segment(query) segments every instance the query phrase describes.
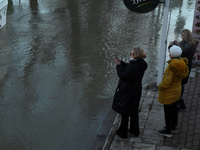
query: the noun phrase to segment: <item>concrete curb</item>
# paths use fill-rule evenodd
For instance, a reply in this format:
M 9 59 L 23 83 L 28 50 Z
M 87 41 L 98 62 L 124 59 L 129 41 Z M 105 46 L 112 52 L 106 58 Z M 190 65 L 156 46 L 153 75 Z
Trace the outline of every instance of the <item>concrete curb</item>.
M 109 134 L 103 147 L 103 150 L 109 150 L 109 149 L 114 138 L 115 132 L 119 125 L 120 119 L 120 117 L 118 113 L 117 115 L 109 132 Z

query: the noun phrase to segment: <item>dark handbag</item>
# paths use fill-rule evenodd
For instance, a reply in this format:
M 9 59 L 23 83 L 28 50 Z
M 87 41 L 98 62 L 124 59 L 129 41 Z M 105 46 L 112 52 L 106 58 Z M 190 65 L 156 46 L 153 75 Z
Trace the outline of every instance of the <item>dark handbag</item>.
M 136 83 L 135 84 L 132 89 L 127 91 L 128 92 L 123 91 L 123 93 L 120 89 L 120 83 L 119 81 L 118 86 L 115 92 L 112 105 L 112 109 L 118 113 L 124 115 L 129 115 L 129 108 L 131 107 L 130 102 L 131 104 L 131 95 L 132 95 L 134 90 L 137 86 L 139 84 L 138 82 Z
M 125 115 L 127 114 L 127 109 L 129 106 L 130 99 L 131 93 L 131 92 L 128 93 L 120 92 L 119 88 L 117 88 L 115 93 L 114 96 L 112 105 L 112 109 L 118 113 Z

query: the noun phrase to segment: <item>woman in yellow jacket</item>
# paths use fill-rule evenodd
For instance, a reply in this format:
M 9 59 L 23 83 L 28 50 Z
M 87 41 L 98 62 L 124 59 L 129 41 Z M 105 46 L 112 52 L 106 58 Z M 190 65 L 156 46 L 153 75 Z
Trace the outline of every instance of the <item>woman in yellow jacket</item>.
M 167 137 L 171 137 L 174 135 L 171 133 L 177 133 L 176 127 L 177 125 L 178 114 L 177 105 L 177 101 L 179 100 L 181 93 L 181 82 L 188 74 L 188 65 L 187 67 L 188 62 L 187 58 L 180 58 L 181 54 L 182 54 L 182 50 L 179 46 L 173 45 L 170 49 L 169 51 L 169 55 L 171 59 L 167 61 L 168 65 L 165 71 L 161 82 L 158 87 L 159 89 L 158 101 L 164 105 L 165 122 L 166 124 L 165 129 L 163 130 L 158 131 L 159 134 Z

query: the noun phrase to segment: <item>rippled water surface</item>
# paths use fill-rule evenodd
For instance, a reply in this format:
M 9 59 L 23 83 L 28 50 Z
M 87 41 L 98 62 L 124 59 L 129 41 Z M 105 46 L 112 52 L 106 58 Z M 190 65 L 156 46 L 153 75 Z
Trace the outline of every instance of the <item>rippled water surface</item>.
M 107 113 L 111 109 L 112 97 L 118 81 L 113 60 L 115 55 L 125 61 L 129 60 L 129 55 L 130 51 L 133 47 L 140 46 L 144 49 L 147 55 L 146 60 L 149 66 L 144 77 L 143 84 L 147 83 L 154 80 L 156 71 L 157 71 L 162 21 L 163 4 L 161 4 L 152 12 L 145 14 L 138 14 L 128 11 L 122 1 L 106 0 L 97 1 L 85 0 L 70 1 L 66 0 L 23 0 L 19 1 L 15 0 L 13 3 L 13 12 L 7 15 L 7 25 L 0 30 L 0 130 L 0 149 L 13 150 L 13 149 L 20 150 L 56 150 L 88 150 L 98 132 Z M 191 28 L 194 8 L 194 4 L 193 0 L 187 1 L 176 1 L 172 3 L 169 40 L 180 39 L 180 31 L 184 28 Z

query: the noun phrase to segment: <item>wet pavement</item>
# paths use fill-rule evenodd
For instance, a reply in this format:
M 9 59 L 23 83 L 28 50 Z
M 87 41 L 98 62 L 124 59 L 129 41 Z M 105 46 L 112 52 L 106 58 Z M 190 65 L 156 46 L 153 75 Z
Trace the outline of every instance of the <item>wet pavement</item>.
M 157 99 L 158 95 L 158 91 L 157 87 L 154 83 L 144 86 L 139 110 L 140 110 L 139 116 L 140 118 L 140 130 L 141 134 L 137 137 L 130 136 L 129 134 L 127 139 L 123 139 L 116 135 L 115 136 L 115 132 L 119 125 L 120 121 L 120 117 L 121 116 L 117 115 L 104 145 L 103 149 L 106 150 L 167 150 L 200 150 L 200 67 L 196 67 L 198 68 L 193 68 L 188 82 L 185 86 L 185 91 L 183 97 L 185 101 L 186 106 L 186 110 L 179 111 L 178 116 L 178 133 L 174 134 L 172 138 L 169 138 L 161 136 L 156 132 L 161 129 L 165 126 L 163 107 L 163 105 L 159 103 Z

